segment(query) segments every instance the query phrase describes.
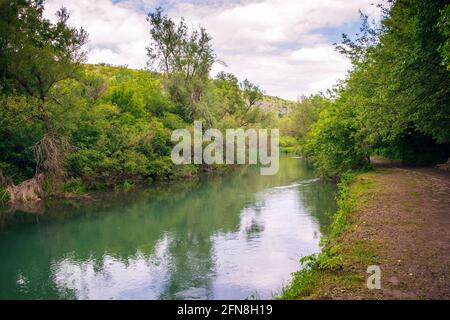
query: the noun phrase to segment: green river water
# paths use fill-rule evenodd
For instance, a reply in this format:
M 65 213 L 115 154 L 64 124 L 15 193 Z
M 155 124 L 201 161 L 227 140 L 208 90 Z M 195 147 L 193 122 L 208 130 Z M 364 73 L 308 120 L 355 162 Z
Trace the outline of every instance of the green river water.
M 298 158 L 281 158 L 279 174 L 272 176 L 261 176 L 258 168 L 251 167 L 237 170 L 223 176 L 210 177 L 175 185 L 154 187 L 147 190 L 135 190 L 124 194 L 112 193 L 87 202 L 71 201 L 46 204 L 44 212 L 37 214 L 20 211 L 0 213 L 0 299 L 219 299 L 272 298 L 290 278 L 291 273 L 299 269 L 299 260 L 302 256 L 318 252 L 320 236 L 325 231 L 336 209 L 334 198 L 336 189 L 335 184 L 317 179 L 305 161 Z

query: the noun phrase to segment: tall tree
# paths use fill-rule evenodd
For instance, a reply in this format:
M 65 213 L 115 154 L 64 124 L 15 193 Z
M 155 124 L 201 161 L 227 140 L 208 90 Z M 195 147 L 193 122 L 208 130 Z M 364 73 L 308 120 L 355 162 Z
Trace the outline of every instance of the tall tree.
M 178 24 L 165 14 L 161 8 L 157 8 L 155 12 L 149 13 L 147 19 L 150 25 L 150 33 L 152 42 L 147 49 L 147 53 L 149 58 L 148 66 L 165 73 L 167 88 L 171 95 L 174 102 L 184 107 L 184 115 L 187 120 L 192 120 L 196 113 L 196 107 L 202 97 L 208 81 L 210 71 L 213 64 L 217 59 L 211 45 L 211 38 L 204 28 L 190 32 L 182 18 Z
M 10 186 L 11 200 L 24 199 L 39 199 L 43 194 L 42 184 L 45 179 L 60 178 L 64 173 L 64 163 L 67 140 L 57 132 L 52 123 L 52 118 L 49 108 L 49 101 L 53 87 L 63 80 L 75 78 L 80 67 L 86 56 L 83 46 L 87 41 L 87 33 L 82 29 L 74 28 L 68 25 L 69 13 L 63 6 L 56 14 L 58 20 L 54 23 L 43 17 L 44 8 L 42 0 L 1 0 L 0 5 L 1 18 L 0 41 L 1 89 L 3 94 L 10 96 L 18 95 L 25 98 L 28 105 L 28 112 L 33 122 L 40 123 L 43 128 L 43 135 L 34 145 L 34 155 L 36 164 L 35 177 L 18 186 Z M 8 98 L 2 100 L 4 108 L 15 107 L 16 102 L 20 102 L 20 112 L 27 112 L 27 109 L 23 108 L 24 100 Z
M 14 1 L 2 0 L 1 4 L 2 20 L 2 32 L 0 32 L 0 43 L 2 50 L 0 61 L 2 65 L 2 88 L 4 92 L 13 91 L 38 99 L 40 112 L 39 116 L 48 130 L 51 124 L 45 104 L 49 97 L 49 92 L 55 84 L 65 79 L 74 78 L 78 69 L 86 56 L 83 46 L 87 41 L 87 34 L 82 28 L 78 30 L 68 25 L 69 14 L 66 8 L 61 8 L 57 13 L 57 22 L 53 24 L 43 17 L 43 0 L 28 0 Z M 7 28 L 3 29 L 6 24 Z

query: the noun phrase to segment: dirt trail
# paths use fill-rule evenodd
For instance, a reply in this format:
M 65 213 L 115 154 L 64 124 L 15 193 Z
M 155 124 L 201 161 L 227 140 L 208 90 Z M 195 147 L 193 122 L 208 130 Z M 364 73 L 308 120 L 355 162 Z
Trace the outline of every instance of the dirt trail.
M 382 274 L 382 290 L 371 290 L 366 289 L 356 292 L 345 293 L 333 298 L 388 299 L 450 299 L 450 173 L 440 171 L 434 168 L 411 168 L 399 167 L 392 163 L 375 162 L 376 172 L 372 177 L 375 190 L 369 198 L 356 213 L 357 227 L 353 229 L 347 240 L 364 239 L 374 244 L 375 252 Z

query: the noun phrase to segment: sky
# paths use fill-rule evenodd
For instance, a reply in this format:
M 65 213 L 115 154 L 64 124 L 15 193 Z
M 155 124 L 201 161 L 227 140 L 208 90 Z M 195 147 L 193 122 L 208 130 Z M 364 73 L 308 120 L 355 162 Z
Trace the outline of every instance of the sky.
M 212 77 L 220 71 L 233 73 L 241 80 L 248 79 L 262 88 L 266 94 L 296 101 L 300 96 L 314 94 L 332 87 L 340 79 L 344 79 L 351 66 L 349 60 L 335 51 L 333 44 L 340 41 L 342 33 L 354 34 L 359 31 L 360 22 L 359 9 L 373 18 L 378 16 L 378 10 L 372 4 L 375 0 L 181 0 L 177 1 L 173 0 L 46 0 L 44 16 L 55 20 L 55 13 L 61 6 L 65 6 L 71 14 L 69 23 L 74 26 L 83 26 L 89 34 L 88 53 L 88 63 L 109 63 L 115 65 L 126 65 L 131 68 L 140 69 L 145 68 L 147 63 L 146 48 L 151 41 L 146 14 L 161 5 L 169 16 L 177 19 L 183 16 L 191 28 L 205 27 L 212 38 L 213 47 L 219 59 L 227 65 L 215 64 L 211 72 Z

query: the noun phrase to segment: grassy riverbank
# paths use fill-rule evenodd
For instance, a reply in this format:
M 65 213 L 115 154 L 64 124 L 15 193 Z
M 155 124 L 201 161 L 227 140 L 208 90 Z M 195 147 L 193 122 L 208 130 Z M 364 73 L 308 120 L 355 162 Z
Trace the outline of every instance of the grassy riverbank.
M 405 298 L 410 299 L 449 298 L 450 294 L 447 284 L 450 278 L 448 267 L 450 260 L 446 247 L 450 238 L 446 231 L 450 223 L 448 215 L 450 203 L 446 196 L 450 187 L 450 176 L 431 168 L 416 169 L 396 167 L 378 168 L 373 171 L 344 176 L 339 188 L 340 192 L 338 198 L 339 210 L 336 215 L 327 238 L 323 239 L 324 249 L 320 254 L 302 258 L 303 269 L 294 274 L 291 283 L 283 290 L 280 299 L 389 299 Z M 366 270 L 369 265 L 380 265 L 382 273 L 382 290 L 368 290 L 366 284 L 367 275 Z
M 344 175 L 339 185 L 338 203 L 339 209 L 330 228 L 328 236 L 323 238 L 324 248 L 320 254 L 304 257 L 301 261 L 303 269 L 293 274 L 292 281 L 288 287 L 284 288 L 281 298 L 286 299 L 309 298 L 319 298 L 329 293 L 330 286 L 350 288 L 360 287 L 364 282 L 364 278 L 358 270 L 365 265 L 370 264 L 376 260 L 370 243 L 361 239 L 353 244 L 346 239 L 347 231 L 356 225 L 355 213 L 359 207 L 373 195 L 375 190 L 373 182 L 374 172 Z

